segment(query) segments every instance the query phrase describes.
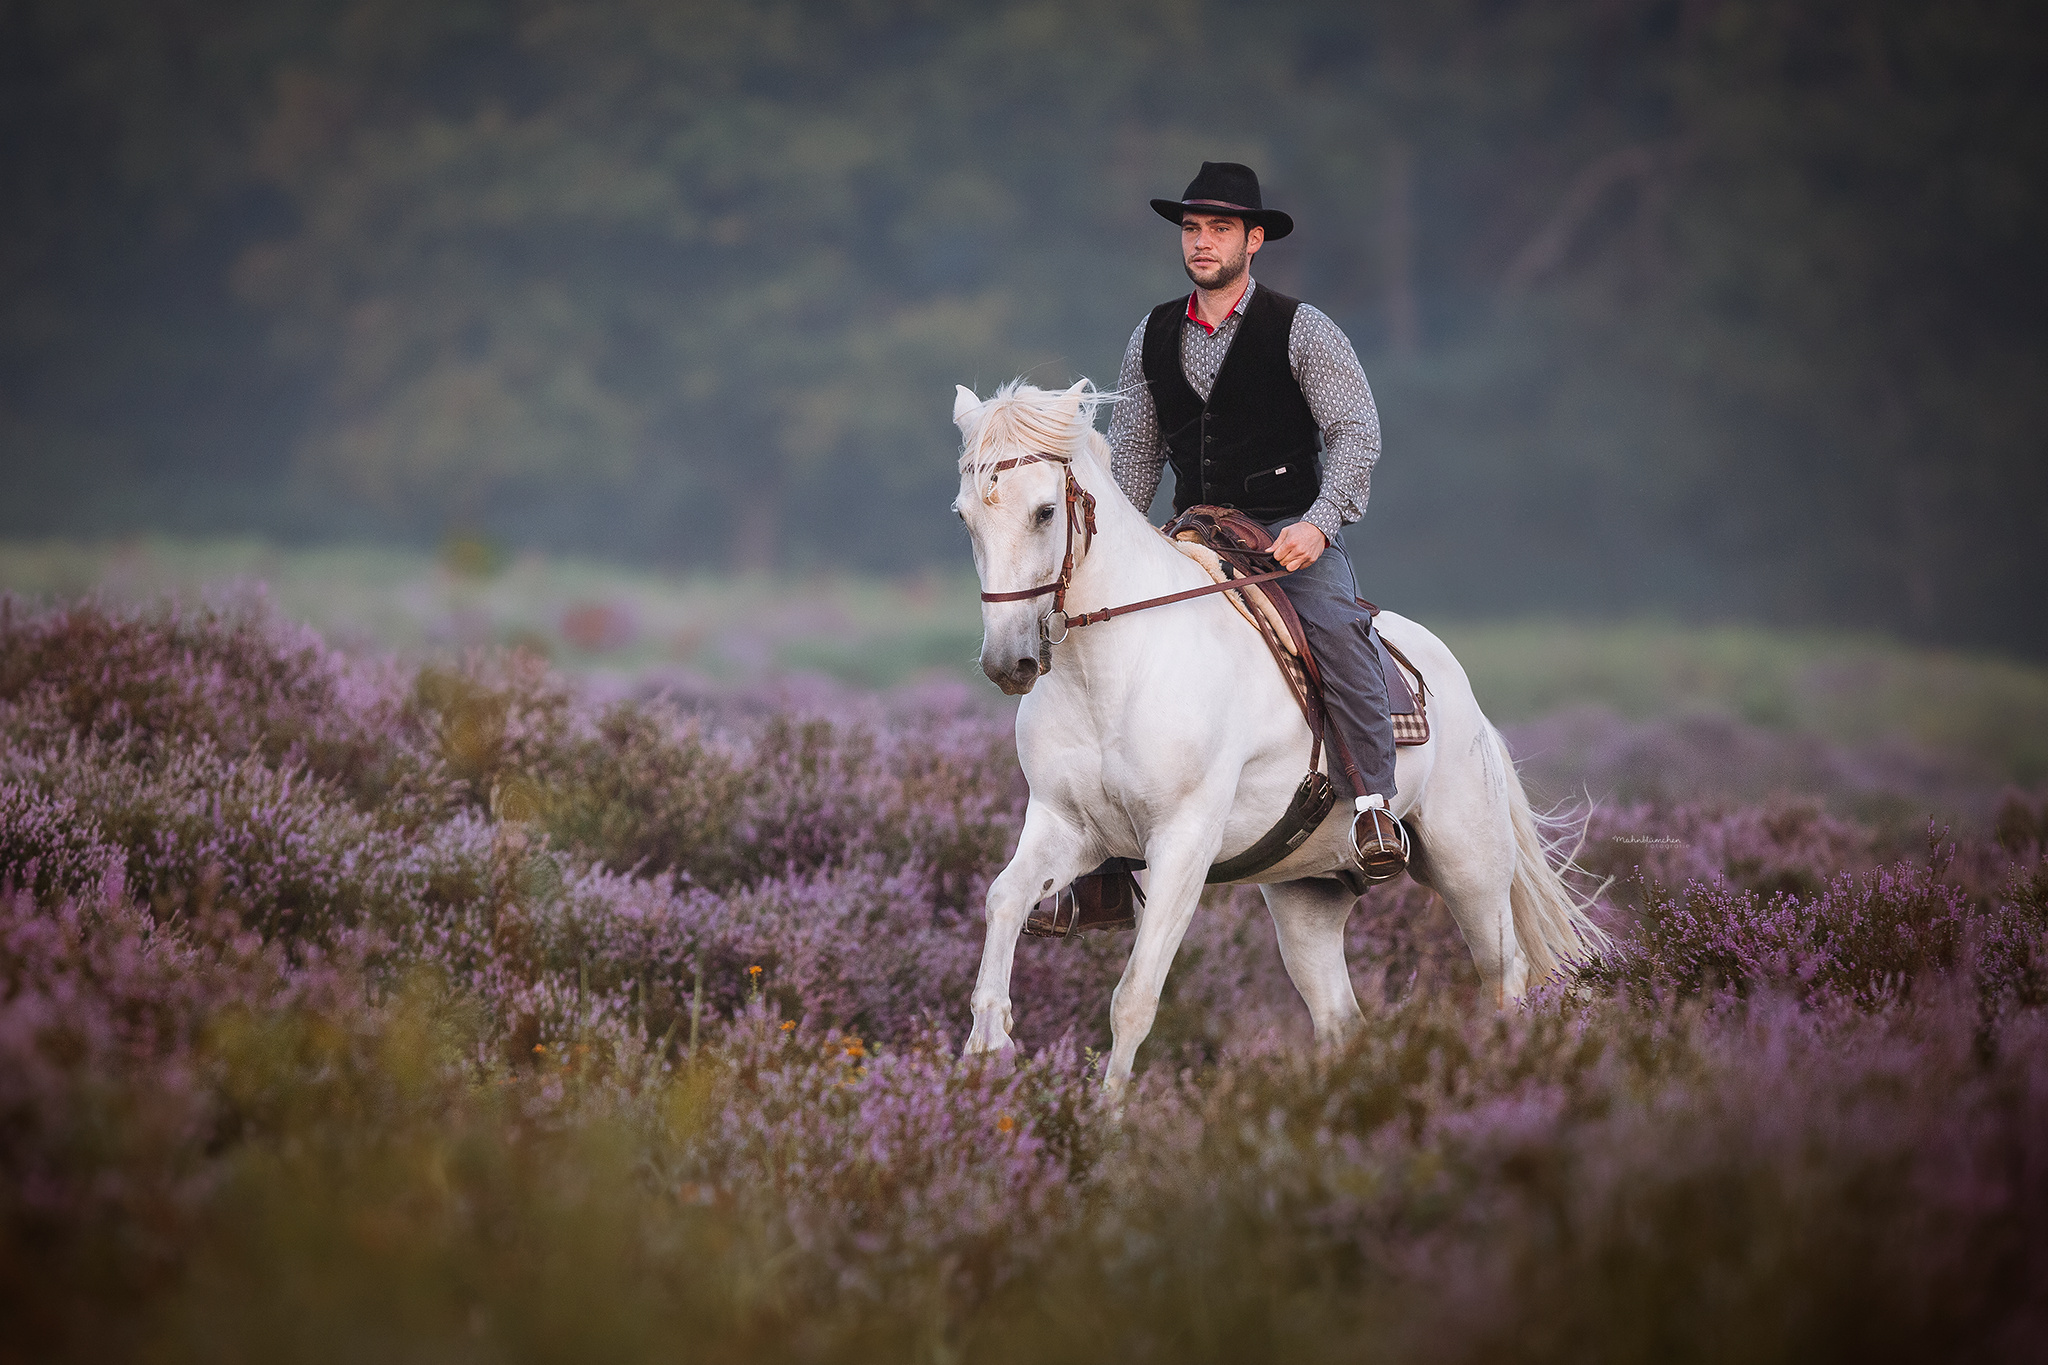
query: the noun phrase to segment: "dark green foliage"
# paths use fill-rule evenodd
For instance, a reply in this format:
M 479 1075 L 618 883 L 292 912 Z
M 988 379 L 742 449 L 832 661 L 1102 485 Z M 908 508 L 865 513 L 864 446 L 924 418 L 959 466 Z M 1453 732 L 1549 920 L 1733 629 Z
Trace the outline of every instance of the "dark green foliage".
M 1763 0 L 1453 4 L 1136 0 L 985 6 L 524 1 L 399 8 L 374 0 L 212 4 L 192 13 L 138 0 L 27 0 L 0 16 L 10 103 L 0 153 L 14 191 L 0 226 L 0 456 L 14 475 L 0 533 L 234 528 L 510 541 L 754 567 L 961 561 L 950 497 L 950 386 L 1085 372 L 1105 384 L 1141 310 L 1185 285 L 1148 197 L 1177 191 L 1202 157 L 1251 160 L 1303 227 L 1261 257 L 1261 277 L 1326 308 L 1357 340 L 1385 413 L 1387 456 L 1358 550 L 1377 597 L 1432 611 L 1643 610 L 1863 626 L 2038 653 L 2044 354 L 2044 27 L 2024 0 Z M 1229 89 L 1227 112 L 1187 95 Z
M 2000 846 L 2015 856 L 2023 856 L 2032 850 L 2048 847 L 2048 796 L 2031 797 L 2016 790 L 2008 790 L 2003 796 L 1995 818 L 1994 837 Z
M 771 716 L 743 746 L 718 742 L 697 722 L 681 722 L 657 710 L 628 705 L 611 708 L 599 721 L 596 735 L 569 744 L 538 769 L 545 785 L 533 789 L 542 826 L 561 844 L 619 870 L 672 871 L 699 885 L 721 888 L 877 856 L 893 867 L 908 861 L 927 867 L 957 904 L 1008 839 L 1009 759 L 997 738 L 971 726 L 890 735 L 887 747 L 861 722 Z
M 677 729 L 644 708 L 621 706 L 604 713 L 596 736 L 577 745 L 564 761 L 567 774 L 543 804 L 544 820 L 552 836 L 620 870 L 681 870 L 707 885 L 722 886 L 740 878 L 733 845 L 747 775 L 732 753 L 710 743 L 696 724 Z

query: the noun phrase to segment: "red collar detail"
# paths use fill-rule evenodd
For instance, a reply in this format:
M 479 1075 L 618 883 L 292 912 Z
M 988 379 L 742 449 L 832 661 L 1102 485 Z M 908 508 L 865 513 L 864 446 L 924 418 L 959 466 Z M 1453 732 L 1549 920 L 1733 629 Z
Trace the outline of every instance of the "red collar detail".
M 1199 291 L 1191 291 L 1188 299 L 1187 318 L 1203 328 L 1212 337 L 1219 328 L 1211 326 L 1199 316 L 1196 306 Z M 1250 283 L 1249 278 L 1230 308 L 1226 312 L 1226 320 L 1230 314 L 1235 312 L 1238 306 L 1242 302 Z

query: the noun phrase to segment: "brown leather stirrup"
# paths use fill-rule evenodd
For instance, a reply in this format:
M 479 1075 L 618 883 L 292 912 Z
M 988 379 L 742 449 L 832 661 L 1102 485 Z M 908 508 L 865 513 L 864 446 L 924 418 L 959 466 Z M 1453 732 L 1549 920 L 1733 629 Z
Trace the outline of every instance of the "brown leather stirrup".
M 1036 904 L 1028 915 L 1022 932 L 1033 937 L 1064 938 L 1081 931 L 1115 931 L 1135 928 L 1138 906 L 1145 898 L 1130 870 L 1144 865 L 1136 860 L 1113 858 L 1060 891 Z
M 1366 881 L 1370 884 L 1377 884 L 1396 878 L 1406 870 L 1411 850 L 1408 832 L 1404 824 L 1383 807 L 1371 807 L 1357 813 L 1351 830 L 1352 852 Z

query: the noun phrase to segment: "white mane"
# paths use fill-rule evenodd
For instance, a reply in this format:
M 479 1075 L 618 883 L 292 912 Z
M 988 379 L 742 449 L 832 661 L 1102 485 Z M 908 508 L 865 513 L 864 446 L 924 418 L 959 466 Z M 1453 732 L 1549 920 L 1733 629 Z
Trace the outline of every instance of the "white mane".
M 975 410 L 973 425 L 965 435 L 958 466 L 962 472 L 973 471 L 977 484 L 986 484 L 996 462 L 1030 451 L 1062 455 L 1078 461 L 1091 454 L 1100 457 L 1106 446 L 1093 424 L 1095 410 L 1118 396 L 1102 393 L 1085 379 L 1068 391 L 1044 390 L 1018 379 L 999 388 Z

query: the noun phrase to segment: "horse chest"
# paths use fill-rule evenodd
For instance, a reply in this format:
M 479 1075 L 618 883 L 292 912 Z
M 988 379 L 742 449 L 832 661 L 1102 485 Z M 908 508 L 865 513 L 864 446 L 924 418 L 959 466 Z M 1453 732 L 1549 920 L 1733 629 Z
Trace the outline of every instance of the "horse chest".
M 1241 735 L 1221 734 L 1195 710 L 1207 701 L 1199 687 L 1171 692 L 1152 691 L 1142 707 L 1048 706 L 1040 717 L 1019 716 L 1019 754 L 1035 801 L 1053 808 L 1070 826 L 1084 830 L 1110 855 L 1138 857 L 1160 828 L 1234 807 L 1258 762 Z M 1245 818 L 1270 820 L 1261 783 L 1253 779 L 1254 795 Z M 1293 758 L 1284 777 L 1298 781 L 1299 758 Z

